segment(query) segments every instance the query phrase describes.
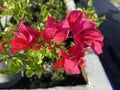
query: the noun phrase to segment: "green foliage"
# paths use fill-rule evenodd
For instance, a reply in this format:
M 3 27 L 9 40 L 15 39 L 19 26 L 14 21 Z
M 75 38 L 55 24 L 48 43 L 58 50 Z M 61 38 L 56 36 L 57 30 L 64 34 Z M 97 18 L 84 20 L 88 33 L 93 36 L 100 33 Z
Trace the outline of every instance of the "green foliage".
M 42 30 L 45 25 L 45 23 L 47 19 L 48 16 L 53 16 L 51 17 L 58 19 L 56 20 L 60 20 L 64 18 L 65 18 L 66 14 L 65 10 L 66 11 L 65 3 L 64 5 L 64 0 L 59 0 L 61 1 L 57 0 L 45 0 L 47 1 L 41 0 L 37 0 L 35 1 L 31 1 L 33 10 L 32 9 L 32 13 L 34 13 L 33 18 L 34 16 L 33 21 L 34 21 L 38 23 L 38 24 L 34 26 L 36 27 L 40 30 Z M 37 10 L 39 11 L 35 12 L 37 8 Z
M 17 72 L 17 73 L 21 71 L 23 68 L 23 62 L 20 60 L 14 57 L 13 60 L 8 63 L 8 69 L 12 72 Z
M 44 57 L 42 53 L 40 52 L 42 51 L 37 51 L 30 49 L 28 52 L 29 55 L 27 56 L 31 56 L 33 58 L 34 62 L 38 63 L 36 64 L 41 64 Z
M 92 0 L 87 0 L 87 9 L 89 7 L 93 7 L 93 3 Z
M 8 30 L 11 29 L 15 29 L 15 28 L 21 20 L 26 23 L 27 23 L 36 28 L 39 30 L 42 30 L 45 25 L 45 23 L 47 19 L 48 15 L 53 17 L 57 19 L 57 20 L 61 20 L 62 19 L 66 16 L 66 12 L 65 12 L 66 10 L 64 2 L 64 0 L 59 0 L 61 1 L 57 0 L 2 0 L 1 2 L 4 9 L 1 13 L 0 11 L 1 15 L 0 13 L 0 18 L 4 16 L 5 15 L 12 15 L 12 19 L 11 21 L 13 22 L 8 22 L 7 25 L 9 27 Z
M 87 0 L 86 3 L 85 7 L 81 7 L 78 3 L 77 5 L 77 9 L 83 11 L 85 13 L 85 17 L 89 20 L 92 21 L 90 20 L 95 21 L 96 21 L 96 23 L 97 25 L 95 26 L 99 27 L 101 23 L 105 20 L 105 16 L 101 16 L 101 17 L 98 16 L 96 11 L 93 5 L 93 1 L 91 0 Z
M 13 59 L 6 62 L 8 67 L 8 69 L 4 70 L 0 70 L 0 73 L 7 74 L 11 74 L 21 72 L 19 71 L 23 70 L 23 66 L 24 66 L 22 61 L 14 57 Z
M 15 21 L 17 22 L 21 19 L 25 17 L 27 21 L 30 21 L 32 18 L 32 14 L 30 13 L 30 9 L 31 5 L 29 1 L 30 0 L 1 0 L 4 2 L 3 5 L 4 10 L 1 16 L 4 15 L 12 15 Z
M 25 73 L 27 77 L 32 77 L 34 75 L 38 75 L 36 76 L 40 77 L 43 71 L 42 70 L 42 65 L 37 63 L 36 62 L 35 60 L 31 61 L 30 60 L 26 61 L 25 65 L 26 67 L 25 68 L 26 72 Z
M 38 75 L 38 77 L 40 77 L 42 73 L 42 62 L 44 57 L 42 53 L 40 51 L 36 51 L 31 49 L 30 50 L 29 49 L 27 53 L 26 51 L 26 55 L 29 56 L 26 60 L 25 63 L 26 76 L 28 77 L 32 77 L 34 75 Z

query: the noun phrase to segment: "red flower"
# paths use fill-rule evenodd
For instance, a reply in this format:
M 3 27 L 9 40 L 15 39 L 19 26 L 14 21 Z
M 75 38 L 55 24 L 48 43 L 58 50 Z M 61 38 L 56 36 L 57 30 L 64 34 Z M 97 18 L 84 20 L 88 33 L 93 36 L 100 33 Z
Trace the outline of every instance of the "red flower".
M 70 12 L 66 18 L 68 20 L 70 27 L 70 28 L 73 34 L 76 35 L 80 33 L 80 31 L 94 28 L 95 26 L 95 22 L 91 22 L 87 21 L 87 19 L 83 17 L 83 13 L 79 11 L 75 10 L 74 10 Z
M 18 38 L 22 38 L 31 44 L 35 43 L 39 38 L 40 34 L 40 32 L 39 32 L 33 28 L 28 26 L 26 26 L 22 23 L 20 23 L 18 28 L 18 32 L 14 32 L 14 33 Z
M 48 17 L 47 24 L 45 29 L 42 33 L 42 35 L 45 41 L 49 43 L 54 39 L 54 40 L 57 44 L 61 44 L 63 41 L 67 39 L 69 32 L 69 25 L 67 20 L 63 20 L 57 23 L 56 22 L 54 18 Z
M 56 30 L 55 28 L 45 28 L 44 32 L 43 30 L 41 34 L 46 42 L 49 43 L 52 41 L 54 34 Z
M 57 44 L 60 44 L 68 38 L 69 30 L 69 24 L 67 20 L 63 20 L 59 22 L 58 22 L 56 26 L 56 31 L 54 35 L 54 39 Z
M 81 44 L 77 43 L 76 44 L 76 45 L 71 47 L 68 49 L 69 57 L 74 57 L 79 59 L 79 58 L 84 56 L 84 49 Z
M 66 54 L 61 48 L 58 53 L 62 56 L 65 63 L 64 64 L 64 70 L 69 73 L 74 74 L 79 74 L 80 72 L 79 68 L 79 64 L 78 63 L 80 58 L 84 56 L 84 51 L 82 46 L 78 43 L 79 44 L 77 44 L 74 46 L 68 49 L 68 51 Z
M 41 34 L 46 42 L 49 42 L 47 43 L 51 42 L 51 41 L 53 38 L 54 34 L 56 30 L 54 27 L 56 23 L 56 20 L 53 18 L 49 16 L 48 17 L 46 27 L 42 32 Z
M 72 26 L 72 31 L 74 35 L 76 35 L 80 33 L 80 32 L 84 30 L 89 30 L 87 29 L 91 30 L 95 28 L 95 22 L 90 22 L 85 19 L 86 18 L 82 18 L 75 23 L 77 24 L 74 24 L 73 28 Z
M 0 44 L 0 51 L 3 52 L 5 51 L 5 47 L 3 45 L 1 41 Z
M 35 29 L 28 26 L 26 26 L 22 23 L 20 23 L 18 29 L 18 31 L 13 33 L 18 37 L 12 39 L 11 43 L 12 51 L 10 51 L 14 54 L 20 50 L 28 50 L 32 44 L 33 45 L 36 41 L 37 43 L 38 38 L 39 40 L 40 33 L 36 30 Z
M 61 49 L 60 49 L 58 53 L 64 58 L 71 59 L 75 60 L 73 59 L 79 59 L 79 58 L 84 56 L 84 48 L 80 45 L 82 44 L 77 43 L 79 44 L 76 44 L 76 45 L 69 48 L 67 53 L 65 52 Z
M 77 10 L 72 10 L 74 11 L 70 11 L 66 18 L 68 20 L 70 27 L 74 26 L 75 23 L 82 18 L 82 12 Z
M 70 25 L 70 29 L 72 30 L 73 35 L 75 38 L 75 42 L 80 44 L 83 45 L 81 46 L 85 48 L 87 47 L 91 47 L 94 51 L 97 55 L 98 54 L 102 53 L 103 39 L 104 37 L 103 36 L 98 29 L 97 30 L 95 26 L 96 24 L 93 20 L 93 23 L 91 20 L 91 22 L 87 20 L 87 19 L 83 17 L 82 13 L 79 11 L 74 10 L 76 11 L 71 11 L 69 15 L 67 16 L 67 20 L 68 20 Z
M 29 43 L 24 40 L 25 39 L 19 38 L 13 38 L 10 44 L 12 48 L 11 53 L 14 54 L 20 50 L 28 50 L 30 47 Z
M 84 48 L 89 47 L 91 47 L 94 51 L 97 55 L 98 54 L 102 53 L 103 40 L 104 38 L 100 31 L 96 29 L 92 29 L 94 30 L 86 30 L 82 31 L 75 37 L 75 41 L 78 43 L 82 43 L 81 44 Z
M 54 64 L 54 68 L 62 68 L 64 64 L 64 60 L 62 59 L 58 59 Z
M 53 28 L 56 23 L 56 20 L 53 18 L 49 16 L 48 17 L 46 27 L 47 28 Z

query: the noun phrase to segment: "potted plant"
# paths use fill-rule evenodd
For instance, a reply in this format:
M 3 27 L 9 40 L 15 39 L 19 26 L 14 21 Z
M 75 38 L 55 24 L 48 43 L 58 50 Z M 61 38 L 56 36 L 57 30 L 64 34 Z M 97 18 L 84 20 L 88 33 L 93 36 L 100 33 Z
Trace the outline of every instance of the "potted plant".
M 0 4 L 1 4 L 0 9 L 0 16 L 1 20 L 0 24 L 1 29 L 0 36 L 1 37 L 0 40 L 1 50 L 0 54 L 1 60 L 0 67 L 1 71 L 0 77 L 1 75 L 0 84 L 0 88 L 6 88 L 10 87 L 16 83 L 21 79 L 21 75 L 19 71 L 16 72 L 17 68 L 14 71 L 12 68 L 10 71 L 11 65 L 13 66 L 14 69 L 15 69 L 16 66 L 14 67 L 13 63 L 9 63 L 9 66 L 7 62 L 13 59 L 10 57 L 14 57 L 14 56 L 10 54 L 10 45 L 9 43 L 11 39 L 11 34 L 15 29 L 17 26 L 19 22 L 19 20 L 24 18 L 25 22 L 26 23 L 31 25 L 39 30 L 43 28 L 44 26 L 44 24 L 47 18 L 47 16 L 52 14 L 51 12 L 57 13 L 53 16 L 56 17 L 59 15 L 58 19 L 60 19 L 64 17 L 65 16 L 65 12 L 61 9 L 65 9 L 64 5 L 63 4 L 63 0 L 62 2 L 56 1 L 51 0 L 48 2 L 41 0 L 22 0 L 17 1 L 15 0 L 7 1 L 9 0 L 2 0 Z M 16 62 L 19 68 L 19 64 L 20 66 L 21 64 L 20 62 Z M 12 74 L 16 73 L 19 72 L 19 73 L 14 75 Z M 55 9 L 51 9 L 48 7 L 51 7 Z M 54 4 L 57 4 L 57 6 L 54 6 Z M 59 14 L 62 13 L 64 14 Z M 12 15 L 12 19 L 11 17 Z M 9 67 L 9 71 L 8 69 Z
M 31 21 L 32 17 L 30 13 L 31 18 L 27 18 L 29 17 L 30 10 L 26 15 L 26 13 L 15 15 L 18 13 L 13 13 L 15 14 L 13 17 L 15 25 L 8 23 L 8 25 L 12 27 L 7 29 L 3 32 L 1 32 L 1 44 L 0 42 L 1 57 L 4 61 L 8 68 L 7 70 L 2 70 L 1 68 L 0 72 L 4 74 L 11 74 L 18 73 L 23 70 L 24 70 L 25 75 L 33 80 L 37 80 L 38 81 L 34 84 L 39 83 L 38 87 L 50 87 L 58 85 L 66 85 L 67 81 L 72 85 L 76 84 L 76 82 L 71 82 L 71 80 L 75 80 L 80 79 L 82 75 L 84 80 L 82 83 L 87 83 L 85 74 L 84 73 L 84 69 L 86 65 L 84 57 L 91 47 L 95 53 L 95 54 L 99 54 L 102 53 L 103 40 L 103 36 L 99 29 L 96 26 L 96 21 L 93 20 L 95 19 L 88 18 L 88 13 L 80 10 L 74 10 L 69 12 L 65 17 L 60 15 L 60 17 L 56 15 L 60 14 L 61 10 L 58 9 L 59 13 L 58 12 L 53 18 L 51 12 L 55 12 L 53 11 L 49 8 L 47 7 L 51 7 L 51 4 L 54 5 L 54 0 L 50 0 L 50 2 L 45 1 L 43 7 L 41 7 L 42 13 L 43 22 L 42 23 L 38 22 L 37 18 L 40 16 L 33 10 L 37 8 L 32 8 L 31 12 L 35 12 L 34 13 L 33 17 L 36 17 L 32 20 Z M 24 0 L 20 0 L 18 4 L 18 8 L 21 8 L 21 12 L 23 11 L 22 10 L 28 8 L 23 8 L 22 5 L 25 1 Z M 31 8 L 31 2 L 35 5 L 35 7 L 39 6 L 41 5 L 31 0 L 30 2 L 27 2 L 30 6 Z M 17 10 L 13 8 L 13 12 L 17 12 Z M 35 25 L 36 19 L 39 24 Z M 14 4 L 12 3 L 7 3 L 7 5 L 10 4 Z M 58 20 L 55 19 L 57 18 Z M 32 87 L 35 88 L 37 87 Z

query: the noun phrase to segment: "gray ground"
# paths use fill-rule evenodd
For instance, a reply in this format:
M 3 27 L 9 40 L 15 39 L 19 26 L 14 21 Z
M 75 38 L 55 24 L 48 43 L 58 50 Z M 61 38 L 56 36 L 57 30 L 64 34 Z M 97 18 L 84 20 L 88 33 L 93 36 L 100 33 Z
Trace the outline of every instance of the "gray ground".
M 97 12 L 99 16 L 106 15 L 106 20 L 101 24 L 99 28 L 100 28 L 105 37 L 104 44 L 105 42 L 104 48 L 103 46 L 104 53 L 100 55 L 101 61 L 104 68 L 114 89 L 116 90 L 120 90 L 120 8 L 119 10 L 120 4 L 115 2 L 117 2 L 117 0 L 112 0 L 113 1 L 112 3 L 110 2 L 111 0 L 97 0 L 93 0 L 94 5 Z

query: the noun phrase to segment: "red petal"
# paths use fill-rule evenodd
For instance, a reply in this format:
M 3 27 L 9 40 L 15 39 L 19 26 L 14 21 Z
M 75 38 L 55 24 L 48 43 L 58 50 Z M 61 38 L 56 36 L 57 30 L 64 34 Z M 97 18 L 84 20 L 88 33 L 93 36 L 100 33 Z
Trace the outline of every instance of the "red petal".
M 11 48 L 13 49 L 9 52 L 12 54 L 15 54 L 20 50 L 16 48 Z
M 79 43 L 76 44 L 76 45 L 68 49 L 69 55 L 69 57 L 74 56 L 77 58 L 82 57 L 80 56 L 84 56 L 84 50 L 83 46 Z
M 102 53 L 103 41 L 104 37 L 99 30 L 95 29 L 91 30 L 92 29 L 88 30 L 85 30 L 81 32 L 80 33 L 79 35 L 75 37 L 75 40 L 77 43 L 81 43 L 83 47 L 87 48 L 86 47 L 86 46 L 89 47 L 91 47 L 94 51 L 97 55 L 98 54 Z
M 73 62 L 73 60 L 65 59 L 64 68 L 67 73 L 74 74 L 79 74 L 80 72 L 80 68 L 79 70 L 78 64 L 75 59 Z
M 56 20 L 53 18 L 49 16 L 48 16 L 46 28 L 51 28 L 56 24 Z
M 62 68 L 64 64 L 64 60 L 62 59 L 58 59 L 54 64 L 54 68 Z
M 21 38 L 27 41 L 28 41 L 27 37 L 29 36 L 21 32 L 12 32 L 19 38 Z
M 42 33 L 42 35 L 45 41 L 49 43 L 49 41 L 50 43 L 53 38 L 54 33 L 56 30 L 52 28 L 46 28 Z
M 79 63 L 78 63 L 81 69 L 82 68 L 86 68 L 86 64 L 84 58 L 80 58 L 79 61 Z
M 69 24 L 68 20 L 64 19 L 66 20 L 62 20 L 60 21 L 56 24 L 56 28 L 64 28 L 65 30 L 65 28 L 68 29 L 69 29 Z
M 86 20 L 87 19 L 83 18 L 81 19 L 80 19 L 76 22 L 72 28 L 72 31 L 74 35 L 76 35 L 80 33 L 80 32 L 84 30 L 93 29 L 95 26 L 95 24 Z
M 23 33 L 22 37 L 23 35 L 27 38 L 28 42 L 30 42 L 32 44 L 38 40 L 39 38 L 40 33 L 38 31 L 31 27 L 27 26 L 26 26 L 22 23 L 20 23 L 18 28 L 19 32 Z M 24 38 L 24 37 L 23 36 L 23 38 Z
M 54 39 L 57 44 L 60 44 L 68 38 L 69 30 L 69 24 L 67 20 L 63 20 L 59 22 L 56 24 L 56 31 L 54 35 Z
M 95 53 L 96 54 L 101 54 L 103 52 L 102 49 L 103 42 L 101 42 L 93 41 L 93 42 L 92 46 L 91 46 Z
M 76 22 L 77 20 L 81 19 L 82 15 L 82 12 L 75 10 L 72 11 L 68 14 L 67 19 L 69 22 L 70 26 L 73 26 Z
M 69 32 L 69 30 L 67 29 L 63 29 L 61 30 L 57 30 L 57 31 L 54 36 L 54 39 L 57 44 L 60 44 L 67 39 Z
M 16 51 L 21 50 L 28 50 L 30 46 L 24 39 L 18 38 L 13 38 L 10 44 L 11 44 L 12 50 L 14 51 L 18 50 Z
M 64 58 L 68 58 L 68 55 L 61 49 L 59 49 L 58 53 Z

